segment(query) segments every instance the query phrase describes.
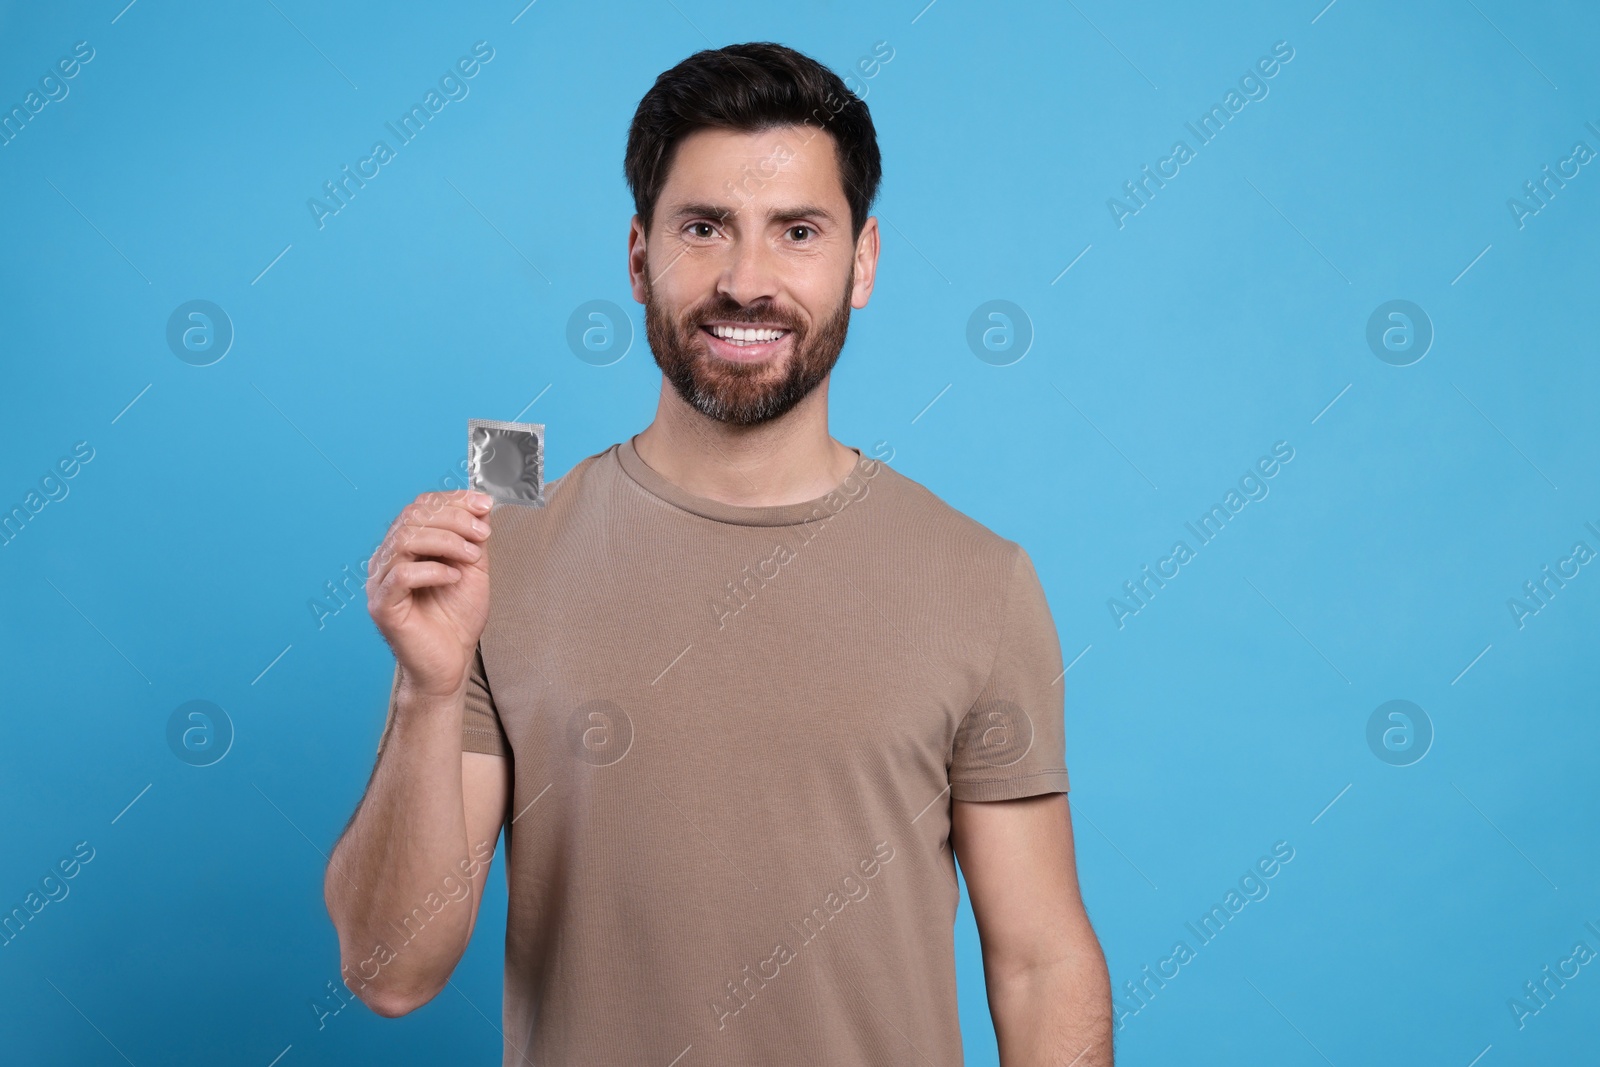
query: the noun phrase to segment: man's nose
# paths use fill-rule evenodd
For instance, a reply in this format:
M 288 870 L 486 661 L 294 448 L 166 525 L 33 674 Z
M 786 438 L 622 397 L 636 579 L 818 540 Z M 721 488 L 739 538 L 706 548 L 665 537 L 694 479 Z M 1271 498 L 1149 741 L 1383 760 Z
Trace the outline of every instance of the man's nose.
M 718 281 L 718 291 L 743 306 L 764 299 L 776 298 L 778 283 L 778 272 L 776 258 L 764 240 L 740 237 L 732 243 L 725 266 Z

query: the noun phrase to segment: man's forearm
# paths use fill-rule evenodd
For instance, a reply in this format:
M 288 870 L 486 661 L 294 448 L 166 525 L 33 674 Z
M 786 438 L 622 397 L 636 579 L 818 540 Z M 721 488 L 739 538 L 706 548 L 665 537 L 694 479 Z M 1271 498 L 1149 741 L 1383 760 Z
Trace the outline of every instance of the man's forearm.
M 350 826 L 333 851 L 325 880 L 325 900 L 339 935 L 342 970 L 346 984 L 370 1006 L 384 1014 L 397 1014 L 434 995 L 459 959 L 469 936 L 474 899 L 468 876 L 482 871 L 483 863 L 469 853 L 464 809 L 460 741 L 463 711 L 460 696 L 451 701 L 423 701 L 414 698 L 401 687 L 390 732 L 367 792 Z
M 1109 975 L 1097 942 L 1091 937 L 1087 946 L 1070 957 L 989 981 L 989 1003 L 998 1043 L 1001 1067 L 1112 1067 L 1112 1009 Z

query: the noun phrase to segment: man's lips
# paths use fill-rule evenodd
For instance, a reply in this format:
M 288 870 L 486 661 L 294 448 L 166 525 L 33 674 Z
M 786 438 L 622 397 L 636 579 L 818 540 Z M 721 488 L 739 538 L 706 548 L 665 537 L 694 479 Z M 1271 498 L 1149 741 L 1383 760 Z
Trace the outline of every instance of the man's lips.
M 717 356 L 734 362 L 754 362 L 768 358 L 788 343 L 793 331 L 786 327 L 776 326 L 753 326 L 745 324 L 708 323 L 700 326 L 699 330 L 707 339 L 708 348 Z M 747 339 L 743 340 L 719 337 L 713 330 L 715 326 L 735 326 L 742 331 L 760 331 L 766 334 L 781 330 L 778 337 L 764 340 Z

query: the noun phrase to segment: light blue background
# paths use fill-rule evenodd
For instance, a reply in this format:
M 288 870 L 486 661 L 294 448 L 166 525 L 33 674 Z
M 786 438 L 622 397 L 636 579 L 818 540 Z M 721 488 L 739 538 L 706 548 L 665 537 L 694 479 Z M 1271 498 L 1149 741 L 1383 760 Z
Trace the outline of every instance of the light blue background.
M 360 601 L 318 625 L 307 603 L 369 553 L 400 506 L 460 463 L 468 416 L 547 422 L 550 478 L 648 423 L 660 382 L 625 282 L 624 137 L 634 106 L 658 73 L 703 46 L 772 38 L 846 71 L 885 40 L 895 56 L 865 84 L 885 159 L 881 275 L 833 378 L 833 434 L 863 449 L 888 441 L 896 468 L 1030 552 L 1045 584 L 1067 661 L 1066 721 L 1081 882 L 1117 988 L 1160 959 L 1275 841 L 1294 847 L 1294 861 L 1124 1025 L 1119 1063 L 1544 1065 L 1593 1057 L 1600 965 L 1589 965 L 1520 1030 L 1506 1002 L 1581 941 L 1600 951 L 1596 709 L 1600 566 L 1590 564 L 1519 630 L 1506 602 L 1580 540 L 1600 551 L 1596 353 L 1600 163 L 1591 163 L 1520 229 L 1506 202 L 1580 140 L 1600 149 L 1600 15 L 1579 0 L 1190 4 L 732 3 L 500 3 L 331 5 L 101 1 L 0 6 L 0 102 L 9 110 L 80 39 L 96 56 L 0 153 L 3 397 L 0 505 L 9 511 L 78 440 L 96 455 L 0 554 L 4 811 L 0 906 L 9 911 L 81 839 L 97 856 L 0 954 L 8 1062 L 118 1064 L 497 1062 L 505 890 L 498 861 L 475 937 L 448 990 L 409 1017 L 386 1022 L 355 1002 L 319 1027 L 310 1003 L 338 973 L 337 943 L 321 899 L 324 858 L 365 786 L 392 664 Z M 496 51 L 469 87 L 320 231 L 305 204 L 480 39 Z M 1279 440 L 1296 450 L 1269 488 L 1120 630 L 1106 605 Z M 1106 201 L 1157 159 L 1278 40 L 1295 54 L 1213 142 L 1119 230 Z M 567 349 L 568 314 L 593 298 L 625 306 L 637 336 L 625 359 L 597 368 Z M 167 748 L 168 715 L 193 698 L 224 707 L 237 733 L 223 761 L 196 769 Z M 1003 368 L 977 359 L 965 342 L 968 315 L 991 298 L 1021 305 L 1036 335 L 1027 356 Z M 1367 348 L 1367 316 L 1391 298 L 1419 303 L 1437 333 L 1425 359 L 1396 368 Z M 224 307 L 237 336 L 220 363 L 191 367 L 166 346 L 167 317 L 192 298 Z M 1368 749 L 1367 717 L 1391 698 L 1417 702 L 1437 733 L 1422 761 L 1395 768 Z M 964 903 L 957 934 L 967 1060 L 995 1064 L 976 935 Z

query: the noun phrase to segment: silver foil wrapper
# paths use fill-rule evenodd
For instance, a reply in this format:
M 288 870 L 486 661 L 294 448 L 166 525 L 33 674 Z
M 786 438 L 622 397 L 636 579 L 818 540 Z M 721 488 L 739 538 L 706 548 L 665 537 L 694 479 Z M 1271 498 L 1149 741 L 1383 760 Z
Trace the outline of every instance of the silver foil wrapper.
M 545 506 L 544 483 L 544 425 L 494 420 L 468 419 L 468 472 L 470 488 L 486 493 L 500 503 L 539 507 Z

